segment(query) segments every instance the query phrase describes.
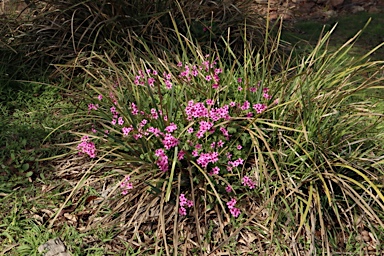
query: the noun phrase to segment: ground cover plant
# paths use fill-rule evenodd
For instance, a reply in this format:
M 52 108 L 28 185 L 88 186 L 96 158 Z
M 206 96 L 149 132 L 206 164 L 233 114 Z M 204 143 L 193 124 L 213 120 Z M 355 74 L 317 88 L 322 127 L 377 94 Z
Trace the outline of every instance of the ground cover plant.
M 70 97 L 76 109 L 75 116 L 62 121 L 57 133 L 61 135 L 63 126 L 78 139 L 61 145 L 72 150 L 64 159 L 55 162 L 54 176 L 59 180 L 36 179 L 32 186 L 18 186 L 19 191 L 2 194 L 2 208 L 14 200 L 11 213 L 2 217 L 1 233 L 3 252 L 13 255 L 38 255 L 37 246 L 58 235 L 64 240 L 70 252 L 76 255 L 136 254 L 229 255 L 294 255 L 352 253 L 359 255 L 371 253 L 379 255 L 382 251 L 383 212 L 382 177 L 383 136 L 381 127 L 382 109 L 371 95 L 372 89 L 379 90 L 383 82 L 383 62 L 368 60 L 374 50 L 362 57 L 348 58 L 355 38 L 335 50 L 328 48 L 328 32 L 309 53 L 296 57 L 280 55 L 278 38 L 260 51 L 247 44 L 247 36 L 242 38 L 245 51 L 240 56 L 223 37 L 224 52 L 201 47 L 187 34 L 180 33 L 175 46 L 180 52 L 165 51 L 158 56 L 145 40 L 128 41 L 122 57 L 115 43 L 109 41 L 112 50 L 79 57 L 75 64 L 57 65 L 64 75 L 73 69 L 83 75 L 59 87 L 74 89 Z M 24 115 L 16 115 L 12 120 L 22 120 Z M 12 106 L 18 106 L 21 96 Z M 175 31 L 179 24 L 173 22 Z
M 358 95 L 380 85 L 383 77 L 378 75 L 383 62 L 365 60 L 373 51 L 359 59 L 345 59 L 355 39 L 351 39 L 335 52 L 329 53 L 326 46 L 330 33 L 326 33 L 309 55 L 296 60 L 288 58 L 280 74 L 272 74 L 269 61 L 275 62 L 274 48 L 268 56 L 247 52 L 240 63 L 229 66 L 216 54 L 207 55 L 185 37 L 180 43 L 195 54 L 195 59 L 189 59 L 187 54 L 160 59 L 149 51 L 146 58 L 117 62 L 106 55 L 94 54 L 92 62 L 100 64 L 92 67 L 82 67 L 87 74 L 85 92 L 88 96 L 88 107 L 80 117 L 85 130 L 77 134 L 81 140 L 71 147 L 90 162 L 89 167 L 67 200 L 93 175 L 106 175 L 110 187 L 104 204 L 94 213 L 98 220 L 89 222 L 87 229 L 99 224 L 118 225 L 121 242 L 134 244 L 138 250 L 144 248 L 148 254 L 215 253 L 230 241 L 235 241 L 242 237 L 246 246 L 240 248 L 240 252 L 276 254 L 331 253 L 347 250 L 367 250 L 382 251 L 379 236 L 382 229 L 383 196 L 380 190 L 382 144 L 381 130 L 377 128 L 382 116 L 369 101 L 356 101 Z M 366 246 L 361 246 L 356 237 L 362 230 L 372 235 Z M 374 74 L 367 78 L 366 73 Z

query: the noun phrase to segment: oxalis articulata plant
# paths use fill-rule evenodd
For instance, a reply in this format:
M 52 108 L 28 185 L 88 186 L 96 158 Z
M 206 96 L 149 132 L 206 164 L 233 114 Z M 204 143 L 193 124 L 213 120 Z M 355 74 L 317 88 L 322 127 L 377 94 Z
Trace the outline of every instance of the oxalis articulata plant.
M 246 173 L 245 166 L 252 142 L 247 134 L 243 132 L 247 122 L 256 118 L 268 110 L 268 104 L 273 105 L 278 103 L 272 99 L 269 89 L 258 82 L 254 84 L 245 83 L 242 77 L 230 77 L 233 81 L 220 81 L 223 70 L 219 67 L 217 58 L 210 60 L 208 54 L 200 64 L 177 63 L 172 71 L 161 71 L 149 68 L 137 69 L 135 73 L 128 74 L 129 78 L 124 78 L 110 86 L 94 87 L 96 94 L 93 102 L 88 104 L 88 114 L 94 116 L 103 116 L 103 121 L 94 122 L 89 136 L 85 135 L 81 138 L 81 142 L 77 147 L 79 154 L 86 154 L 91 158 L 97 158 L 98 148 L 112 141 L 120 145 L 121 149 L 134 156 L 140 155 L 140 160 L 153 164 L 157 172 L 162 172 L 165 176 L 170 174 L 173 161 L 178 161 L 176 171 L 185 173 L 189 166 L 194 167 L 193 178 L 197 183 L 208 178 L 215 190 L 220 192 L 222 197 L 227 201 L 227 208 L 231 215 L 236 218 L 242 213 L 237 203 L 236 191 L 252 190 L 257 186 L 250 173 Z M 180 215 L 187 215 L 187 209 L 193 207 L 194 202 L 188 198 L 188 190 L 179 195 L 178 211 Z M 135 178 L 127 175 L 121 184 L 121 192 L 124 196 L 134 187 Z

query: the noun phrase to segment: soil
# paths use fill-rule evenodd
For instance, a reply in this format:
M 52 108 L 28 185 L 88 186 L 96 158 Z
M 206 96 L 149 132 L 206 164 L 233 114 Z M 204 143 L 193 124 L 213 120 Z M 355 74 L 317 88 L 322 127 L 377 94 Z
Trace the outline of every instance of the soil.
M 347 14 L 354 14 L 360 12 L 378 13 L 384 11 L 384 0 L 255 0 L 255 10 L 263 16 L 273 20 L 280 18 L 284 20 L 302 20 L 317 19 L 326 20 L 337 17 L 337 16 Z

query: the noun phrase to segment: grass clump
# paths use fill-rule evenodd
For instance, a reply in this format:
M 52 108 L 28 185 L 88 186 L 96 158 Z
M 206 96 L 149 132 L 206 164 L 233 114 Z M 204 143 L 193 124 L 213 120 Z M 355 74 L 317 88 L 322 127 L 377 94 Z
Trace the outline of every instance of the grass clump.
M 176 53 L 181 53 L 182 49 L 177 48 L 178 34 L 189 35 L 193 42 L 201 45 L 205 50 L 217 48 L 224 52 L 226 46 L 221 43 L 220 37 L 228 38 L 233 50 L 242 53 L 243 45 L 242 38 L 245 26 L 249 27 L 246 31 L 255 47 L 263 46 L 264 21 L 252 10 L 252 1 L 233 1 L 229 3 L 225 1 L 172 1 L 168 0 L 144 1 L 125 1 L 119 0 L 107 1 L 81 1 L 69 0 L 65 1 L 47 0 L 35 1 L 35 16 L 21 15 L 16 19 L 9 18 L 1 20 L 6 24 L 0 31 L 2 35 L 0 43 L 0 52 L 10 60 L 6 63 L 14 64 L 14 69 L 19 66 L 29 67 L 29 71 L 24 69 L 20 71 L 31 74 L 31 70 L 41 69 L 46 70 L 49 64 L 75 64 L 78 56 L 90 56 L 91 50 L 100 53 L 107 51 L 112 55 L 115 50 L 123 56 L 125 50 L 131 51 L 136 48 L 138 56 L 143 49 L 141 44 L 132 39 L 142 39 L 146 41 L 154 54 L 160 55 L 169 49 Z M 112 41 L 121 47 L 111 49 L 108 41 Z M 175 31 L 175 22 L 179 28 Z
M 186 37 L 179 41 L 182 49 L 194 52 L 192 60 L 189 54 L 175 55 L 168 53 L 167 58 L 160 59 L 148 49 L 140 58 L 135 58 L 133 50 L 128 61 L 116 61 L 109 55 L 94 54 L 86 61 L 100 64 L 92 66 L 75 66 L 83 69 L 87 75 L 84 91 L 89 106 L 79 118 L 84 129 L 76 134 L 82 139 L 72 144 L 72 148 L 91 163 L 65 202 L 76 195 L 84 182 L 93 182 L 92 176 L 96 175 L 108 181 L 104 201 L 91 218 L 86 230 L 96 225 L 118 226 L 121 243 L 132 243 L 139 249 L 151 246 L 149 254 L 158 254 L 162 248 L 167 254 L 193 252 L 207 254 L 221 250 L 232 241 L 237 241 L 236 250 L 274 254 L 317 253 L 334 253 L 347 250 L 351 234 L 368 231 L 376 238 L 383 226 L 382 219 L 384 197 L 381 192 L 382 164 L 379 157 L 383 154 L 381 130 L 376 128 L 382 117 L 376 110 L 373 102 L 358 100 L 372 88 L 379 87 L 383 77 L 377 75 L 384 62 L 365 60 L 374 50 L 360 59 L 345 58 L 354 43 L 354 37 L 335 52 L 328 52 L 327 44 L 330 35 L 328 31 L 309 55 L 296 59 L 279 60 L 284 66 L 278 74 L 270 72 L 271 61 L 275 63 L 277 48 L 260 54 L 251 49 L 238 59 L 233 53 L 234 65 L 222 62 L 220 53 L 208 55 Z M 369 245 L 380 251 L 379 239 L 371 239 Z M 249 240 L 240 242 L 239 234 Z M 356 227 L 357 216 L 361 229 Z

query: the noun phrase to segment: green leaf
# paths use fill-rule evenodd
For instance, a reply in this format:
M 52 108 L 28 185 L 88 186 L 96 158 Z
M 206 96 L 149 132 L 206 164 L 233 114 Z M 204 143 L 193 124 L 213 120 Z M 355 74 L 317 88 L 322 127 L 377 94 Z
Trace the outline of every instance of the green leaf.
M 21 167 L 21 168 L 23 171 L 27 171 L 29 168 L 30 167 L 28 163 L 24 163 Z
M 27 178 L 32 176 L 34 174 L 32 173 L 34 172 L 30 171 L 28 172 L 27 172 L 25 176 L 27 177 Z

